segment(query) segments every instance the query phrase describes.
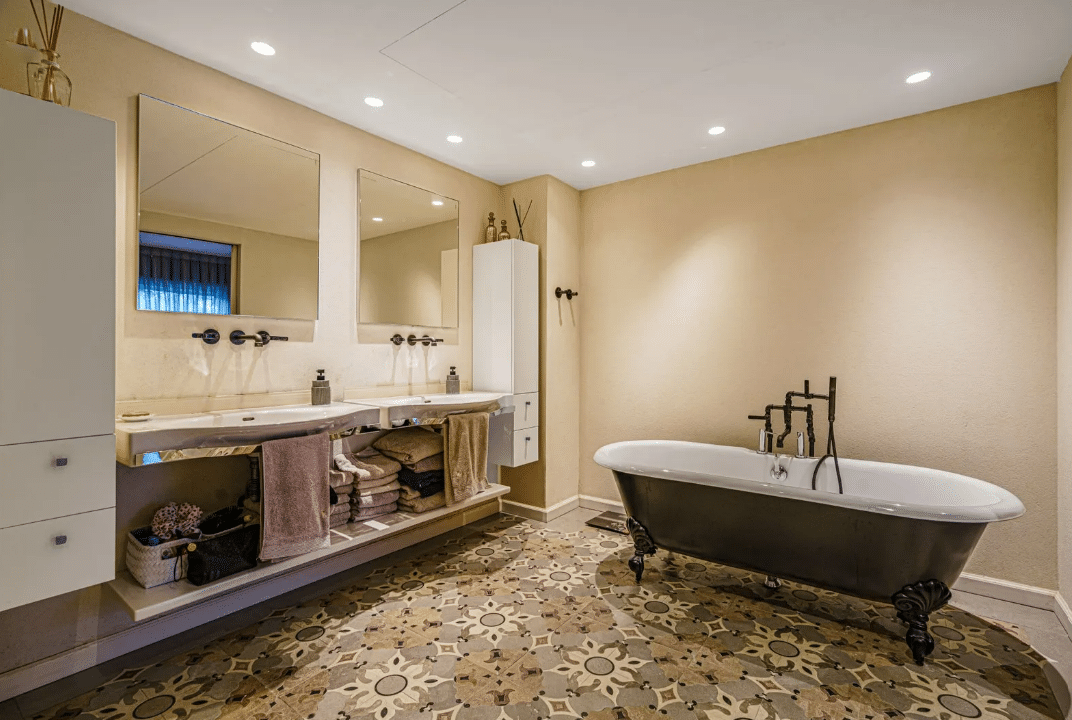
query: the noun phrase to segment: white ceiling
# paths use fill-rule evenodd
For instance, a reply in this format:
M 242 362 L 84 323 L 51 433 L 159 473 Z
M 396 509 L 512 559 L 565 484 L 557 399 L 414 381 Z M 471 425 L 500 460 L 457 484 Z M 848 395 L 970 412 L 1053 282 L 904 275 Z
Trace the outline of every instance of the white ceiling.
M 1072 55 L 1072 2 L 1064 0 L 405 0 L 66 0 L 68 8 L 498 184 L 549 173 L 580 189 L 935 109 L 1055 81 Z M 248 46 L 252 40 L 265 40 L 278 50 L 274 57 L 257 56 Z M 903 78 L 923 68 L 935 73 L 927 82 L 909 87 Z M 366 95 L 385 100 L 378 110 L 364 104 Z M 720 137 L 706 134 L 714 124 L 728 128 Z M 447 134 L 462 135 L 463 144 L 446 142 Z M 584 159 L 595 159 L 595 168 L 581 168 Z

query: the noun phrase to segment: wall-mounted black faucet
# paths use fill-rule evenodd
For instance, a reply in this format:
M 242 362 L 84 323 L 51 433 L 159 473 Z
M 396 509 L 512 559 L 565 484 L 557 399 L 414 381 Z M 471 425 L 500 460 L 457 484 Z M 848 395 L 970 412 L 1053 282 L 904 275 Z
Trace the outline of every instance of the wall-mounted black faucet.
M 254 341 L 255 347 L 264 347 L 271 341 L 288 341 L 290 337 L 284 336 L 274 336 L 263 330 L 251 335 L 247 335 L 241 330 L 233 330 L 229 336 L 230 342 L 235 345 L 242 345 L 248 340 Z
M 209 328 L 201 333 L 192 333 L 193 338 L 201 339 L 205 344 L 212 345 L 216 344 L 220 341 L 221 337 L 220 333 L 213 328 Z
M 390 338 L 390 340 L 393 344 L 397 346 L 401 346 L 405 341 L 406 343 L 406 338 L 397 333 Z
M 556 298 L 561 298 L 564 294 L 568 300 L 572 300 L 573 297 L 579 296 L 579 291 L 573 291 L 572 289 L 568 289 L 564 290 L 560 287 L 556 287 L 555 292 Z
M 438 339 L 428 335 L 427 334 L 418 338 L 415 334 L 410 334 L 407 339 L 409 345 L 413 346 L 420 342 L 426 347 L 430 345 L 434 346 L 444 341 L 442 339 Z

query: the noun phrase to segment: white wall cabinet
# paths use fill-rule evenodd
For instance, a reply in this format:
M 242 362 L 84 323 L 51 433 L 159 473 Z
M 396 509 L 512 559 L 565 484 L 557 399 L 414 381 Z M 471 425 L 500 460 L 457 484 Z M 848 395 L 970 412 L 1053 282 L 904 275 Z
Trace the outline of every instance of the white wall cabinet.
M 113 122 L 0 89 L 0 329 L 0 508 L 0 611 L 114 578 L 115 514 L 114 414 L 115 356 L 116 132 Z
M 512 467 L 538 460 L 539 312 L 538 296 L 539 274 L 539 248 L 535 245 L 514 239 L 477 245 L 473 249 L 473 389 L 479 391 L 509 392 L 515 396 L 515 415 L 493 425 L 489 439 L 489 460 L 494 464 Z

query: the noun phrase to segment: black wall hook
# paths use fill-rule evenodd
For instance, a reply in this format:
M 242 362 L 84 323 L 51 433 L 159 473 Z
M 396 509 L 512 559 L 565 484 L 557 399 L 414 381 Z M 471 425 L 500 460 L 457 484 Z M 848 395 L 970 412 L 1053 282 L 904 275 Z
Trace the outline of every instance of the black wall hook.
M 556 298 L 561 298 L 564 294 L 567 298 L 567 300 L 572 300 L 572 297 L 579 296 L 579 292 L 568 289 L 564 290 L 560 287 L 556 287 L 555 292 Z

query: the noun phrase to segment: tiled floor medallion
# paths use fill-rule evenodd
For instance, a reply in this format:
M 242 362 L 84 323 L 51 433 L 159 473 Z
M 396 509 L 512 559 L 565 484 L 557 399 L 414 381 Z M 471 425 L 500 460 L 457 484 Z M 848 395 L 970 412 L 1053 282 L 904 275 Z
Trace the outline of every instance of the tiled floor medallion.
M 925 667 L 915 666 L 903 641 L 904 629 L 891 607 L 788 582 L 779 589 L 765 588 L 764 577 L 661 551 L 649 560 L 642 585 L 637 585 L 626 564 L 633 551 L 628 537 L 592 528 L 564 532 L 507 517 L 483 524 L 466 536 L 451 537 L 423 555 L 355 575 L 351 586 L 292 608 L 275 611 L 256 624 L 199 649 L 147 667 L 127 669 L 102 687 L 36 716 L 34 720 L 365 720 L 654 720 L 819 720 L 869 720 L 992 718 L 1032 720 L 1061 717 L 1040 656 L 1008 630 L 951 607 L 933 614 L 931 627 L 938 646 Z

